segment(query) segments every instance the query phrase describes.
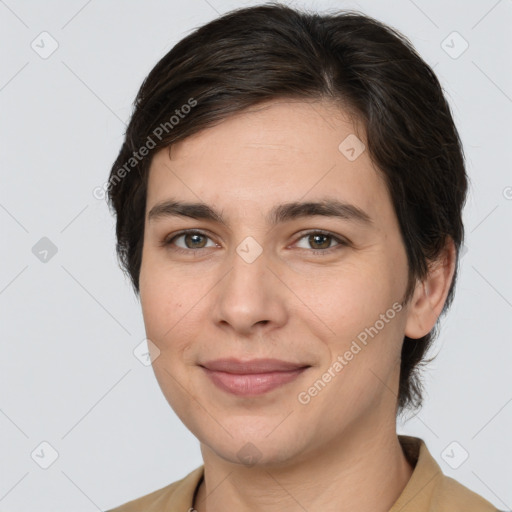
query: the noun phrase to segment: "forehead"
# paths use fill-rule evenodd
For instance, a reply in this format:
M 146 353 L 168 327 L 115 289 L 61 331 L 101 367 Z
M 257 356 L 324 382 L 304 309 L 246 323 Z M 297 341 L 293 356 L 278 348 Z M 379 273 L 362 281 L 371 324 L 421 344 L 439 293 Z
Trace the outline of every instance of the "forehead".
M 366 149 L 365 131 L 334 103 L 275 100 L 232 115 L 217 125 L 203 130 L 155 154 L 150 167 L 147 208 L 170 197 L 217 204 L 221 203 L 224 210 L 246 210 L 252 205 L 262 211 L 269 211 L 273 205 L 284 201 L 311 200 L 328 195 L 353 204 L 374 216 L 383 215 L 391 206 L 386 186 L 379 170 L 375 168 Z

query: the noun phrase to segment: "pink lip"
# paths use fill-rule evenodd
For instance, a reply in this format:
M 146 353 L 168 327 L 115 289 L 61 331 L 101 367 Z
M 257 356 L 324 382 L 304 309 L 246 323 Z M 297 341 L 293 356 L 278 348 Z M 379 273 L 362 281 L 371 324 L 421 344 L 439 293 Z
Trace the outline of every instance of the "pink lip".
M 244 362 L 234 359 L 220 359 L 207 362 L 202 365 L 206 373 L 215 385 L 223 390 L 239 396 L 255 396 L 268 392 L 297 378 L 310 365 L 304 365 L 273 359 L 257 359 Z

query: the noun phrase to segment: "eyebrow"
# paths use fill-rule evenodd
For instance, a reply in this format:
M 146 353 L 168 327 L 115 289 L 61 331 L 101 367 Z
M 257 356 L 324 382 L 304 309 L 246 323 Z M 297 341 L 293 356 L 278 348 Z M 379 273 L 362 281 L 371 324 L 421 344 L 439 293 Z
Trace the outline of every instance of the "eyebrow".
M 340 218 L 369 226 L 373 224 L 373 220 L 365 211 L 354 205 L 331 198 L 327 198 L 319 201 L 309 202 L 289 202 L 274 206 L 266 218 L 269 224 L 274 225 L 295 219 L 313 216 L 322 216 Z M 196 202 L 184 202 L 171 199 L 155 204 L 148 213 L 148 222 L 170 217 L 185 217 L 200 220 L 206 220 L 229 225 L 221 212 L 204 203 Z

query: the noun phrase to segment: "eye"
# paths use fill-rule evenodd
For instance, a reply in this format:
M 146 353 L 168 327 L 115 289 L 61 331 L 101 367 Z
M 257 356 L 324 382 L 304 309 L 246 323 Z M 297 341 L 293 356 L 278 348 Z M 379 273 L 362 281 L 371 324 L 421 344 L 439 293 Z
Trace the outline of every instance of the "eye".
M 174 250 L 184 252 L 191 252 L 212 247 L 217 247 L 217 244 L 207 235 L 201 231 L 194 230 L 190 231 L 183 231 L 165 239 L 161 243 L 162 246 L 171 246 Z M 336 249 L 340 246 L 348 246 L 348 242 L 331 233 L 317 230 L 304 233 L 295 244 L 298 248 L 320 253 L 326 253 Z
M 348 243 L 336 236 L 328 232 L 320 231 L 311 231 L 311 232 L 304 234 L 296 245 L 303 249 L 326 252 L 329 249 L 333 249 L 338 246 L 346 246 Z M 301 247 L 300 240 L 306 240 Z M 335 245 L 331 244 L 335 241 Z
M 185 231 L 177 234 L 170 238 L 165 239 L 163 243 L 164 246 L 174 245 L 178 248 L 185 251 L 190 250 L 207 248 L 208 247 L 215 247 L 216 245 L 207 235 L 199 231 Z M 210 239 L 211 244 L 207 246 L 208 242 Z

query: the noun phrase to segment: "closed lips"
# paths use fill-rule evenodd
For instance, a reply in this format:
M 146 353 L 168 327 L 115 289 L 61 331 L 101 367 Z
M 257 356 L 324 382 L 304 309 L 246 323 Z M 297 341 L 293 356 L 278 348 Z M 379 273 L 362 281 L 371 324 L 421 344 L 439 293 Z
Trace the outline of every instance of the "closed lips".
M 234 374 L 256 374 L 295 371 L 310 366 L 310 365 L 274 359 L 256 359 L 244 361 L 231 358 L 229 359 L 219 359 L 206 362 L 200 365 L 212 371 L 216 371 Z

